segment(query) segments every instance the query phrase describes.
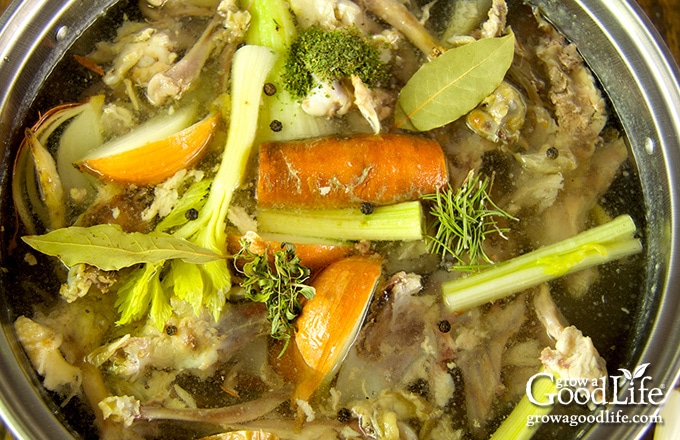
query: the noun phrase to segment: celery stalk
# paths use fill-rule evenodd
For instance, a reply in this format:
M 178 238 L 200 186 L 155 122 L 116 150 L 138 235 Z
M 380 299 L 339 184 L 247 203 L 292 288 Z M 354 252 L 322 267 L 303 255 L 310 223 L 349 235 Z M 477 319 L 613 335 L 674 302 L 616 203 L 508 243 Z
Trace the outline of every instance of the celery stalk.
M 376 207 L 371 214 L 362 214 L 359 208 L 318 210 L 298 210 L 294 211 L 259 208 L 257 216 L 259 227 L 262 232 L 339 240 L 419 240 L 423 238 L 422 223 L 423 212 L 419 201 L 411 201 L 388 206 Z
M 234 55 L 232 71 L 232 108 L 228 134 L 221 164 L 213 181 L 207 201 L 197 220 L 189 223 L 173 234 L 182 238 L 189 238 L 195 234 L 214 238 L 214 242 L 222 247 L 226 236 L 224 224 L 233 193 L 241 184 L 254 141 L 256 130 L 263 84 L 276 59 L 276 55 L 265 47 L 248 45 L 239 49 Z M 205 227 L 209 229 L 206 234 Z
M 226 239 L 225 222 L 233 193 L 242 183 L 257 129 L 257 123 L 259 112 L 259 103 L 262 98 L 262 88 L 267 74 L 272 67 L 276 59 L 276 55 L 266 48 L 259 46 L 244 46 L 235 53 L 233 63 L 232 88 L 232 108 L 228 134 L 222 161 L 213 182 L 204 210 L 210 214 L 210 221 L 208 226 L 211 230 L 209 234 L 221 248 Z
M 266 95 L 262 97 L 262 106 L 257 137 L 258 142 L 291 140 L 335 134 L 339 131 L 339 126 L 332 118 L 318 117 L 307 114 L 300 105 L 283 86 L 282 76 L 288 51 L 291 45 L 297 36 L 297 28 L 287 0 L 253 0 L 248 9 L 251 15 L 251 22 L 245 40 L 247 44 L 269 47 L 278 57 L 267 79 L 275 88 L 275 93 L 270 96 Z M 280 123 L 281 130 L 276 131 L 270 128 L 270 124 L 275 121 Z
M 245 45 L 234 53 L 231 81 L 231 114 L 226 143 L 220 165 L 211 185 L 209 195 L 196 220 L 187 223 L 175 232 L 173 236 L 185 239 L 222 254 L 226 252 L 226 223 L 227 213 L 234 193 L 243 182 L 246 168 L 254 142 L 264 81 L 277 57 L 268 47 Z M 194 285 L 196 290 L 202 290 L 202 304 L 211 311 L 214 318 L 218 319 L 225 302 L 226 295 L 232 284 L 229 270 L 224 260 L 218 260 L 200 265 L 199 278 L 187 281 L 184 285 Z M 183 292 L 184 295 L 193 295 L 197 292 Z
M 456 312 L 463 311 L 509 295 L 539 284 L 582 269 L 611 261 L 640 252 L 642 248 L 640 241 L 633 236 L 637 228 L 629 215 L 623 215 L 607 223 L 588 230 L 568 239 L 549 245 L 499 264 L 481 272 L 442 284 L 442 291 L 445 303 L 450 311 Z
M 247 44 L 263 46 L 268 47 L 279 53 L 283 53 L 288 50 L 297 35 L 297 31 L 294 18 L 289 8 L 288 2 L 284 0 L 254 0 L 248 10 L 251 16 L 251 20 L 245 38 Z M 281 64 L 280 60 L 277 64 Z
M 507 439 L 520 440 L 529 440 L 540 426 L 540 422 L 536 419 L 551 412 L 553 405 L 539 406 L 531 403 L 526 395 L 525 395 L 490 438 L 490 440 L 503 440 Z M 542 403 L 547 402 L 546 395 L 556 392 L 556 386 L 554 382 L 546 377 L 540 377 L 533 382 L 532 394 L 537 401 Z

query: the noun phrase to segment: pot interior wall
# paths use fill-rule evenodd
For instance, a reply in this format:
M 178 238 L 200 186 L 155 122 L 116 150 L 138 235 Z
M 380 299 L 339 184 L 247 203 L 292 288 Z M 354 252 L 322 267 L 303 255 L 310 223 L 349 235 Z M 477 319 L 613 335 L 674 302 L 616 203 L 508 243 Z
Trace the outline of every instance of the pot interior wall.
M 3 31 L 0 35 L 0 82 L 4 85 L 0 95 L 0 174 L 2 241 L 2 266 L 8 270 L 0 275 L 0 287 L 4 293 L 0 295 L 2 332 L 0 339 L 0 411 L 15 436 L 24 439 L 71 439 L 84 432 L 83 438 L 95 438 L 91 412 L 83 407 L 77 399 L 72 399 L 68 409 L 61 407 L 61 400 L 45 390 L 17 340 L 11 325 L 18 315 L 31 313 L 32 304 L 45 299 L 46 286 L 57 281 L 45 276 L 42 281 L 32 278 L 26 282 L 17 281 L 16 261 L 22 259 L 24 254 L 15 245 L 16 218 L 11 201 L 11 183 L 13 160 L 22 138 L 24 127 L 30 126 L 39 118 L 40 112 L 60 104 L 77 100 L 83 91 L 94 78 L 93 74 L 75 61 L 73 53 L 87 53 L 95 41 L 112 37 L 118 24 L 123 21 L 123 11 L 134 1 L 125 0 L 115 5 L 116 0 L 68 0 L 53 2 L 25 0 L 12 6 L 2 18 Z M 73 414 L 66 420 L 63 415 L 69 411 Z M 53 273 L 52 268 L 46 266 L 45 273 Z

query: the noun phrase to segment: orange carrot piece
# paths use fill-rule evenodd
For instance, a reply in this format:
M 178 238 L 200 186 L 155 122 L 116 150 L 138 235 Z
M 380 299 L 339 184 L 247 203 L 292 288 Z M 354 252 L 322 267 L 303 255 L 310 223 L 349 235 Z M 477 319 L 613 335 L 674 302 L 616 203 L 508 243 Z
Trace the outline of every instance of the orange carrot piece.
M 293 208 L 340 208 L 361 205 L 364 201 L 376 205 L 386 205 L 415 199 L 424 194 L 434 193 L 449 183 L 445 156 L 439 144 L 433 140 L 413 135 L 401 134 L 382 134 L 378 135 L 360 135 L 349 137 L 333 137 L 301 141 L 278 143 L 266 143 L 260 146 L 257 197 L 260 206 L 288 209 Z
M 308 400 L 320 385 L 333 374 L 348 352 L 358 333 L 380 277 L 382 261 L 378 256 L 351 256 L 333 263 L 327 267 L 314 278 L 311 284 L 316 290 L 314 298 L 304 304 L 302 312 L 296 320 L 295 346 L 296 352 L 294 358 L 298 359 L 298 374 L 293 399 Z
M 352 246 L 348 245 L 299 244 L 293 243 L 296 248 L 296 254 L 301 259 L 301 264 L 310 269 L 312 273 L 319 271 L 333 262 L 349 255 L 352 251 Z M 266 240 L 258 236 L 255 236 L 250 239 L 250 250 L 257 254 L 261 254 L 267 250 L 270 263 L 274 263 L 274 252 L 281 250 L 281 242 L 270 240 Z M 233 234 L 229 234 L 227 238 L 227 249 L 230 254 L 235 254 L 240 250 L 241 246 L 240 241 L 242 236 Z
M 140 185 L 151 185 L 160 183 L 172 176 L 177 172 L 192 165 L 201 158 L 215 133 L 219 124 L 220 118 L 219 114 L 215 114 L 173 135 L 161 140 L 149 143 L 138 148 L 111 155 L 85 160 L 77 164 L 82 171 L 92 174 L 103 180 L 121 183 L 128 183 Z

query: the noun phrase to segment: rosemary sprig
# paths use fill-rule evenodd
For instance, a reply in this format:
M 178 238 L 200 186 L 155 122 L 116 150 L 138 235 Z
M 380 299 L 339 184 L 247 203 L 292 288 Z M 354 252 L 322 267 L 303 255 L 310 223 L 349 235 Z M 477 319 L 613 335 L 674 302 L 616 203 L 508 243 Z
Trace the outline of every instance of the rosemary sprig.
M 268 313 L 267 318 L 271 325 L 271 330 L 270 334 L 273 339 L 286 341 L 279 355 L 283 354 L 287 348 L 294 328 L 294 321 L 302 310 L 300 295 L 310 300 L 314 297 L 315 291 L 314 287 L 304 284 L 310 277 L 310 269 L 302 265 L 293 244 L 287 243 L 282 243 L 281 250 L 274 252 L 274 265 L 270 264 L 267 251 L 260 254 L 250 251 L 248 241 L 244 239 L 241 243 L 241 249 L 234 257 L 234 261 L 245 261 L 241 270 L 237 268 L 245 277 L 241 284 L 245 291 L 245 296 L 252 301 L 265 303 Z
M 489 177 L 482 179 L 471 170 L 458 190 L 454 191 L 450 186 L 446 190 L 423 196 L 424 200 L 432 202 L 430 213 L 434 219 L 432 229 L 436 233 L 427 236 L 429 252 L 441 255 L 443 261 L 448 256 L 454 257 L 455 263 L 450 269 L 466 271 L 473 271 L 477 269 L 485 262 L 490 264 L 494 263 L 484 250 L 483 244 L 488 235 L 496 233 L 503 237 L 508 228 L 501 228 L 497 222 L 497 218 L 517 219 L 500 208 L 492 201 L 489 195 L 492 183 Z

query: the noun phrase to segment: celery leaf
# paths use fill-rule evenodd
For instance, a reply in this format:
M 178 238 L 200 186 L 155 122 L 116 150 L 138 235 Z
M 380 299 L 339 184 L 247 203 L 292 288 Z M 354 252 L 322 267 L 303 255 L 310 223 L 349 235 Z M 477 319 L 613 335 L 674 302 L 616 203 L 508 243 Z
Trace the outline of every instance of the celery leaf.
M 151 304 L 154 287 L 158 282 L 160 288 L 159 272 L 163 262 L 154 264 L 146 264 L 141 270 L 135 270 L 125 282 L 118 290 L 118 297 L 115 305 L 121 315 L 120 319 L 117 322 L 118 325 L 124 325 L 135 321 L 143 317 Z
M 203 298 L 204 285 L 202 275 L 198 265 L 191 264 L 178 260 L 171 261 L 171 270 L 169 271 L 168 278 L 172 286 L 175 295 L 180 299 L 185 301 L 191 305 L 197 317 L 200 315 Z
M 211 179 L 205 179 L 192 183 L 179 200 L 170 213 L 159 222 L 155 229 L 157 231 L 166 232 L 169 230 L 183 225 L 189 221 L 186 214 L 191 209 L 200 211 L 206 202 L 211 183 Z

